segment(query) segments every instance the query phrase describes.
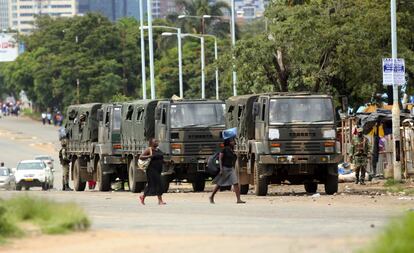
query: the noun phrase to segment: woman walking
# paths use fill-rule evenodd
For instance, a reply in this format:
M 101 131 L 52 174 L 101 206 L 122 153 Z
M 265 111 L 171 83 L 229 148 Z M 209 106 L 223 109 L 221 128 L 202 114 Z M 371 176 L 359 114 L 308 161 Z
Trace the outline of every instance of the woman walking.
M 163 166 L 164 160 L 163 153 L 158 147 L 160 142 L 154 138 L 151 138 L 149 142 L 149 147 L 140 155 L 139 159 L 144 160 L 151 159 L 151 160 L 146 171 L 147 177 L 147 184 L 144 190 L 144 194 L 139 197 L 142 204 L 145 205 L 145 198 L 148 196 L 158 196 L 158 205 L 166 205 L 162 198 L 163 191 L 161 183 L 161 174 Z
M 222 151 L 219 156 L 219 160 L 220 170 L 219 174 L 213 179 L 213 183 L 216 185 L 209 199 L 211 204 L 214 204 L 214 197 L 220 188 L 221 187 L 229 186 L 233 185 L 234 191 L 236 195 L 237 201 L 238 204 L 242 204 L 246 201 L 242 201 L 240 197 L 240 190 L 236 173 L 235 168 L 235 164 L 237 157 L 234 152 L 234 148 L 235 144 L 234 138 L 224 140 L 224 147 Z

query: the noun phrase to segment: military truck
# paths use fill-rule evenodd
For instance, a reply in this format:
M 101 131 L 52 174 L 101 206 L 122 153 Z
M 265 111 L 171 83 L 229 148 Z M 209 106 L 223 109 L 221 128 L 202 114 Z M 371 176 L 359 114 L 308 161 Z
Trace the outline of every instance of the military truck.
M 138 101 L 128 102 L 123 104 L 122 123 L 122 132 L 121 137 L 122 153 L 128 169 L 128 179 L 130 191 L 135 193 L 140 192 L 144 189 L 147 179 L 145 173 L 142 171 L 137 169 L 137 162 L 140 155 L 148 146 L 148 139 L 155 137 L 155 109 L 158 103 L 158 100 L 136 100 Z
M 335 116 L 332 97 L 325 95 L 313 95 L 309 93 L 274 93 L 270 94 L 259 94 L 230 97 L 226 103 L 226 128 L 237 127 L 238 131 L 235 150 L 238 158 L 236 163 L 242 194 L 246 194 L 249 189 L 249 184 L 254 185 L 255 194 L 262 197 L 268 193 L 268 184 L 277 183 L 304 184 L 307 193 L 315 193 L 319 183 L 324 183 L 326 194 L 332 194 L 338 191 L 338 182 L 337 165 L 341 158 L 337 146 Z
M 111 188 L 111 184 L 116 178 L 127 179 L 127 173 L 121 151 L 121 105 L 115 104 L 110 104 L 90 103 L 92 104 L 73 105 L 68 108 L 67 113 L 66 131 L 68 156 L 71 161 L 71 177 L 76 191 L 84 191 L 87 181 L 96 181 L 99 191 L 109 191 Z
M 170 183 L 173 179 L 180 180 L 185 179 L 192 183 L 193 190 L 197 192 L 204 191 L 206 178 L 210 177 L 206 173 L 207 160 L 209 156 L 221 149 L 222 145 L 221 133 L 225 128 L 225 105 L 224 101 L 216 100 L 168 100 L 164 101 L 159 101 L 155 113 L 155 136 L 160 142 L 160 149 L 167 154 L 166 159 L 171 166 L 166 167 L 162 175 L 162 179 L 164 190 L 167 191 Z
M 170 182 L 174 180 L 187 180 L 192 183 L 194 191 L 204 191 L 205 181 L 209 176 L 205 171 L 208 157 L 219 150 L 222 144 L 221 133 L 224 129 L 225 121 L 224 117 L 225 109 L 225 101 L 207 100 L 142 100 L 123 104 L 122 131 L 122 139 L 123 155 L 128 166 L 130 190 L 134 192 L 139 192 L 145 187 L 146 175 L 136 169 L 139 156 L 148 145 L 148 140 L 153 137 L 157 138 L 160 142 L 160 148 L 165 154 L 166 165 L 162 174 L 163 191 L 168 191 Z

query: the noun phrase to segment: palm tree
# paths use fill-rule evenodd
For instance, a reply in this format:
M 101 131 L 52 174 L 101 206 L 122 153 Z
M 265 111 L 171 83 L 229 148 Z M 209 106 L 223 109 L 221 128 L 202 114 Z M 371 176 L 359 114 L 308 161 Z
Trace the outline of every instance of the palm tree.
M 230 30 L 229 21 L 231 20 L 224 17 L 222 18 L 213 18 L 216 16 L 223 16 L 225 12 L 230 13 L 231 9 L 228 4 L 219 0 L 215 3 L 209 3 L 209 0 L 176 0 L 176 5 L 183 11 L 179 14 L 183 14 L 191 16 L 198 16 L 209 15 L 213 16 L 212 18 L 202 20 L 202 19 L 187 18 L 181 19 L 177 19 L 179 24 L 185 32 L 192 33 L 206 33 L 215 35 L 220 37 L 224 37 L 229 34 Z M 171 17 L 173 19 L 175 18 Z

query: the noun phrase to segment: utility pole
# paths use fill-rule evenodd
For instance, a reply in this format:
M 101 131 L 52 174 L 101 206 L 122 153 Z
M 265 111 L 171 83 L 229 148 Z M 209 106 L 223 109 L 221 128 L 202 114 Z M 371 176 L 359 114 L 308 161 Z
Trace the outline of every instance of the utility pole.
M 233 60 L 235 59 L 234 54 L 235 46 L 236 42 L 235 29 L 235 20 L 236 22 L 235 13 L 235 0 L 231 0 L 231 32 L 232 42 L 233 56 Z M 233 70 L 232 74 L 233 84 L 233 95 L 236 96 L 237 96 L 237 74 L 235 69 L 235 65 L 233 63 Z
M 149 46 L 149 55 L 150 69 L 150 73 L 151 93 L 151 99 L 155 99 L 155 77 L 154 62 L 154 58 L 153 53 L 154 55 L 153 46 L 153 36 L 152 17 L 152 0 L 147 0 L 147 6 L 148 22 L 148 26 Z
M 201 42 L 201 67 L 202 73 L 201 71 L 202 91 L 201 89 L 202 95 L 202 99 L 205 99 L 205 60 L 204 43 L 204 37 L 202 37 L 200 38 Z
M 143 1 L 145 0 L 139 0 L 140 6 L 140 21 L 141 49 L 141 67 L 142 87 L 142 96 L 144 100 L 147 99 L 146 92 L 146 78 L 145 59 L 145 40 L 144 35 L 145 37 L 144 30 L 144 20 Z
M 396 0 L 391 0 L 391 30 L 392 50 L 393 68 L 392 66 L 393 74 L 393 102 L 392 113 L 393 145 L 393 172 L 395 181 L 401 181 L 401 168 L 400 155 L 401 145 L 400 138 L 401 140 L 400 133 L 400 118 L 399 99 L 398 92 L 399 94 L 398 84 L 396 84 L 394 79 L 395 67 L 395 61 L 397 57 L 397 32 L 396 9 Z

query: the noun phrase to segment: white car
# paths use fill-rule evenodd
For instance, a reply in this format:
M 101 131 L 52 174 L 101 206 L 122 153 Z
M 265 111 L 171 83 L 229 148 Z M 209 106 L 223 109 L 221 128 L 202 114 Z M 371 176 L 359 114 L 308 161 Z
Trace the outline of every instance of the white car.
M 54 171 L 55 173 L 54 164 L 54 160 L 51 156 L 47 155 L 38 155 L 33 159 L 38 160 L 40 160 L 45 162 L 48 167 L 50 168 L 51 172 L 50 188 L 53 188 L 54 178 Z
M 43 190 L 48 190 L 53 183 L 51 178 L 52 172 L 50 168 L 41 160 L 25 160 L 20 162 L 17 166 L 15 174 L 16 182 L 16 190 L 20 190 L 24 187 L 27 191 L 32 187 L 42 187 Z

